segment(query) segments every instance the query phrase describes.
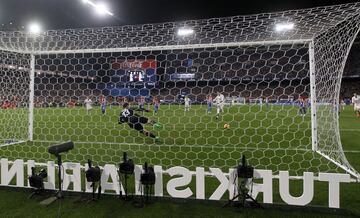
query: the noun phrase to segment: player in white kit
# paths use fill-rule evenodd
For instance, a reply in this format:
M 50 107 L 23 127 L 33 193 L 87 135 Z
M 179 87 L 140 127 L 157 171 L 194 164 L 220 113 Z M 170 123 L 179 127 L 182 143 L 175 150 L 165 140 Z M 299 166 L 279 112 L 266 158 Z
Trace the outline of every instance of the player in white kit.
M 258 100 L 260 107 L 260 109 L 262 109 L 263 103 L 263 98 L 261 96 Z
M 224 103 L 225 98 L 224 95 L 219 92 L 218 92 L 216 97 L 215 97 L 214 101 L 217 107 L 217 110 L 216 119 L 220 118 L 219 117 L 220 112 L 223 113 L 224 111 L 224 105 L 225 101 Z
M 191 101 L 189 97 L 187 96 L 186 95 L 184 100 L 185 104 L 185 111 L 189 111 L 190 109 L 190 101 Z
M 342 110 L 344 111 L 346 107 L 346 104 L 344 100 L 341 100 L 340 105 L 341 103 Z
M 269 109 L 269 97 L 266 97 L 265 100 L 266 109 Z
M 355 93 L 352 99 L 352 102 L 354 106 L 354 110 L 358 118 L 360 118 L 360 96 L 359 96 L 356 94 Z
M 92 111 L 92 103 L 93 103 L 91 99 L 87 97 L 84 102 L 85 103 L 85 107 L 88 113 L 91 109 Z

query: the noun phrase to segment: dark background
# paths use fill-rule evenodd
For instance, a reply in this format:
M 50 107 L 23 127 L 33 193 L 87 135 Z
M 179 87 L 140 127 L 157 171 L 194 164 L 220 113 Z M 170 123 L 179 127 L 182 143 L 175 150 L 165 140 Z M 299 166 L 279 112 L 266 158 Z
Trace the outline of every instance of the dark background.
M 320 6 L 346 3 L 355 1 L 338 0 L 328 1 L 320 0 L 304 1 L 306 0 L 290 1 L 278 0 L 274 1 L 254 0 L 245 1 L 239 0 L 235 1 L 223 0 L 223 1 L 209 0 L 203 1 L 189 0 L 91 0 L 95 3 L 102 2 L 107 4 L 114 16 L 98 16 L 89 5 L 82 4 L 82 0 L 0 0 L 0 24 L 5 24 L 0 26 L 0 30 L 9 30 L 23 26 L 27 26 L 29 22 L 34 21 L 40 22 L 44 29 L 53 29 L 74 28 L 130 24 L 149 23 L 169 21 L 180 21 L 184 20 L 249 14 L 306 8 Z
M 354 1 L 339 0 L 337 1 L 322 1 L 318 0 L 306 1 L 279 1 L 281 0 L 274 1 L 254 0 L 244 1 L 240 0 L 234 1 L 217 1 L 209 0 L 205 1 L 187 0 L 176 1 L 172 0 L 91 0 L 95 3 L 103 2 L 109 6 L 109 10 L 114 13 L 114 16 L 99 16 L 95 13 L 93 8 L 83 3 L 82 0 L 0 0 L 0 30 L 17 30 L 22 29 L 30 23 L 34 21 L 39 22 L 44 29 L 58 29 L 124 25 L 129 24 L 154 23 L 158 22 L 175 21 L 239 15 L 244 15 L 306 8 L 329 5 L 349 3 Z M 348 58 L 345 70 L 342 91 L 342 96 L 347 97 L 352 93 L 360 89 L 359 83 L 360 77 L 360 64 L 359 57 L 360 53 L 359 36 Z

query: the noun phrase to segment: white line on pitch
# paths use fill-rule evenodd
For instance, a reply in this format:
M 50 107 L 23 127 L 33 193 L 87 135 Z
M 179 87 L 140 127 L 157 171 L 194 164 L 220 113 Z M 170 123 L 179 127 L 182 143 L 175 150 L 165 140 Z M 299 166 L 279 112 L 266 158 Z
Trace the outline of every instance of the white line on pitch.
M 227 149 L 231 148 L 245 150 L 281 150 L 300 151 L 312 151 L 311 147 L 310 149 L 302 148 L 288 148 L 276 147 L 278 148 L 271 147 L 265 148 L 267 147 L 245 147 L 227 146 L 223 146 L 213 145 L 209 146 L 199 145 L 182 145 L 154 144 L 148 144 L 130 143 L 126 143 L 106 142 L 76 142 L 76 141 L 73 143 L 86 144 L 92 144 L 96 145 L 100 144 L 105 145 L 112 145 L 127 146 L 125 145 L 134 146 L 138 146 L 155 147 L 153 146 L 160 147 L 177 147 L 182 148 L 180 147 L 193 148 L 206 148 L 204 149 L 213 148 L 222 148 Z M 41 141 L 38 140 L 33 142 L 42 143 L 54 143 L 52 144 L 61 143 L 58 141 Z M 344 152 L 349 153 L 360 153 L 360 150 L 344 150 Z M 322 151 L 328 152 L 332 152 L 332 150 L 324 150 Z M 301 147 L 307 147 L 305 146 L 298 146 Z
M 45 124 L 36 124 L 35 127 L 37 126 L 41 126 L 47 128 L 57 128 L 61 127 L 66 128 L 76 128 L 85 127 L 94 128 L 113 127 L 114 129 L 121 130 L 127 130 L 125 129 L 121 129 L 117 128 L 120 126 L 121 128 L 121 125 L 88 125 L 84 124 L 67 127 L 63 127 L 63 125 L 49 125 L 51 127 L 46 127 L 47 125 Z M 177 128 L 187 130 L 185 129 L 198 130 L 219 129 L 219 127 L 205 127 L 207 128 L 195 127 L 187 126 L 184 124 L 180 124 L 176 125 L 163 125 L 168 129 L 175 129 Z M 238 129 L 245 130 L 249 129 L 264 130 L 292 130 L 296 131 L 305 130 L 311 130 L 311 128 L 269 128 L 263 127 L 257 128 L 253 128 L 247 127 L 249 128 L 242 128 L 241 126 L 237 128 L 232 128 L 234 129 Z M 340 129 L 341 132 L 360 132 L 360 129 Z M 231 124 L 231 120 L 229 123 Z M 222 125 L 222 122 L 221 124 L 218 125 Z M 225 122 L 227 121 L 222 121 Z

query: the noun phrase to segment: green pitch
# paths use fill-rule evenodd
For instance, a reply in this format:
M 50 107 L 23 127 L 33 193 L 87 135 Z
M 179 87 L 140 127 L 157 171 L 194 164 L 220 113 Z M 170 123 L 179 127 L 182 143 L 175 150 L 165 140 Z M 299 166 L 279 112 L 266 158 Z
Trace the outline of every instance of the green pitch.
M 43 163 L 55 159 L 47 153 L 47 148 L 53 144 L 70 140 L 75 141 L 75 149 L 65 155 L 65 160 L 84 163 L 90 158 L 99 164 L 112 163 L 120 163 L 123 151 L 128 152 L 130 157 L 140 164 L 146 161 L 166 167 L 175 166 L 183 166 L 192 169 L 199 166 L 210 167 L 219 167 L 225 170 L 238 164 L 243 153 L 247 156 L 250 163 L 259 169 L 271 169 L 276 172 L 280 170 L 290 170 L 292 175 L 300 175 L 305 171 L 321 172 L 338 171 L 336 167 L 328 161 L 311 151 L 311 126 L 309 113 L 304 117 L 299 115 L 299 108 L 295 106 L 277 106 L 273 105 L 269 107 L 256 105 L 226 106 L 224 112 L 220 118 L 216 119 L 216 107 L 210 114 L 206 113 L 207 107 L 203 105 L 193 105 L 189 112 L 184 112 L 184 105 L 162 105 L 158 114 L 142 112 L 138 113 L 163 124 L 163 128 L 159 130 L 149 125 L 144 125 L 145 129 L 154 133 L 162 139 L 159 143 L 129 128 L 127 124 L 118 124 L 118 117 L 121 110 L 119 106 L 108 107 L 105 115 L 101 114 L 100 108 L 95 107 L 92 111 L 88 112 L 83 107 L 71 108 L 36 108 L 34 112 L 34 141 L 15 145 L 5 146 L 0 149 L 0 156 L 12 159 L 31 159 Z M 354 140 L 353 134 L 359 133 L 359 126 L 349 106 L 342 115 L 341 127 L 344 141 L 344 149 L 349 151 L 350 159 L 359 147 Z M 6 118 L 10 116 L 20 117 L 23 123 L 27 122 L 24 109 L 15 110 L 1 110 L 1 119 L 5 120 L 3 132 L 14 132 L 14 125 Z M 222 128 L 225 123 L 230 124 L 230 129 Z M 27 133 L 26 129 L 21 129 L 22 134 Z
M 291 175 L 300 174 L 304 171 L 334 171 L 343 172 L 311 151 L 310 134 L 310 116 L 302 117 L 298 115 L 298 108 L 289 106 L 274 106 L 270 108 L 255 106 L 240 106 L 226 107 L 224 115 L 218 120 L 215 119 L 215 112 L 206 115 L 206 106 L 192 106 L 190 112 L 185 113 L 182 105 L 162 105 L 159 114 L 144 113 L 144 115 L 162 123 L 164 127 L 160 130 L 155 129 L 151 126 L 146 125 L 146 129 L 152 131 L 163 139 L 161 143 L 155 143 L 152 139 L 146 138 L 130 128 L 125 124 L 117 124 L 118 115 L 120 111 L 119 107 L 109 107 L 105 116 L 101 114 L 100 109 L 96 108 L 88 114 L 84 108 L 35 108 L 34 137 L 34 142 L 0 147 L 0 156 L 9 160 L 22 159 L 26 160 L 31 159 L 44 163 L 55 158 L 47 153 L 47 147 L 56 142 L 71 140 L 75 141 L 75 149 L 65 155 L 66 161 L 86 163 L 87 158 L 95 159 L 96 164 L 117 163 L 121 161 L 123 151 L 127 151 L 137 164 L 141 164 L 146 161 L 162 165 L 165 169 L 170 166 L 183 166 L 193 169 L 197 166 L 212 167 L 220 167 L 225 170 L 236 165 L 242 154 L 246 154 L 250 158 L 249 163 L 259 168 L 273 169 L 274 171 L 290 169 Z M 340 125 L 343 147 L 349 161 L 355 169 L 360 170 L 360 161 L 358 157 L 360 153 L 360 119 L 355 118 L 352 107 L 348 106 L 341 114 Z M 341 207 L 350 209 L 359 214 L 358 204 L 360 195 L 358 184 L 343 184 L 341 188 Z M 233 213 L 228 210 L 224 211 L 201 205 L 191 205 L 192 210 L 195 214 L 213 216 L 217 217 L 225 214 L 238 217 L 238 213 Z M 315 197 L 312 204 L 326 206 L 328 200 L 326 184 L 315 183 Z M 155 218 L 158 214 L 165 214 L 171 205 L 160 203 L 153 207 L 149 207 Z M 101 214 L 105 214 L 108 207 L 117 208 L 119 203 L 112 200 L 105 200 L 97 210 Z M 0 199 L 12 199 L 13 201 L 26 202 L 22 200 L 27 195 L 0 193 Z M 302 195 L 302 183 L 294 180 L 291 184 L 291 193 L 295 195 Z M 17 113 L 26 114 L 24 110 L 0 110 L 0 118 L 4 119 Z M 25 206 L 13 209 L 20 217 L 25 214 L 29 214 L 30 209 Z M 217 186 L 216 182 L 210 180 L 207 186 L 211 188 L 206 193 L 207 198 Z M 277 182 L 274 181 L 274 202 L 281 202 L 277 189 Z M 76 209 L 79 218 L 87 214 L 87 206 Z M 45 216 L 48 211 L 30 203 L 31 208 L 36 207 L 37 211 Z M 174 208 L 172 215 L 182 215 L 183 206 L 177 206 L 178 210 Z M 294 214 L 280 213 L 272 211 L 273 217 L 289 216 Z M 64 211 L 69 210 L 73 207 L 71 202 L 65 202 Z M 7 126 L 13 123 L 2 122 L 2 134 Z M 228 131 L 223 129 L 223 123 L 229 123 L 231 127 Z M 2 201 L 4 207 L 11 207 L 13 203 L 6 201 Z M 319 214 L 307 214 L 306 216 L 318 218 Z M 55 205 L 49 216 L 53 216 L 56 210 Z M 265 215 L 261 212 L 256 212 L 258 218 Z M 132 206 L 122 206 L 131 212 Z M 190 186 L 194 190 L 194 183 Z M 303 212 L 298 215 L 303 216 Z
M 268 108 L 266 106 L 252 105 L 226 107 L 221 117 L 216 119 L 215 107 L 210 114 L 206 113 L 207 108 L 203 105 L 194 105 L 189 112 L 184 112 L 184 105 L 162 105 L 158 114 L 139 112 L 144 116 L 161 123 L 164 127 L 160 130 L 144 124 L 145 129 L 154 133 L 161 138 L 161 142 L 157 143 L 152 139 L 146 137 L 134 130 L 129 128 L 127 124 L 118 124 L 118 118 L 121 108 L 117 106 L 108 107 L 106 114 L 102 115 L 98 107 L 89 112 L 82 108 L 36 108 L 34 123 L 34 142 L 4 147 L 0 150 L 4 156 L 11 158 L 33 159 L 40 162 L 45 162 L 53 159 L 47 152 L 47 147 L 55 143 L 71 140 L 75 142 L 76 148 L 65 156 L 67 161 L 80 161 L 84 164 L 89 157 L 100 164 L 111 163 L 118 163 L 122 156 L 122 152 L 126 151 L 139 163 L 146 161 L 164 166 L 183 166 L 193 168 L 198 166 L 230 168 L 236 165 L 242 154 L 246 154 L 252 164 L 258 167 L 262 167 L 278 169 L 299 168 L 298 163 L 291 159 L 296 158 L 302 159 L 311 148 L 310 141 L 310 116 L 302 117 L 298 115 L 298 107 L 288 106 L 272 106 Z M 231 124 L 229 129 L 223 129 L 225 123 Z M 14 112 L 23 113 L 22 110 L 11 110 Z M 300 157 L 293 156 L 299 153 L 296 149 L 300 150 Z M 3 112 L 9 113 L 10 109 Z

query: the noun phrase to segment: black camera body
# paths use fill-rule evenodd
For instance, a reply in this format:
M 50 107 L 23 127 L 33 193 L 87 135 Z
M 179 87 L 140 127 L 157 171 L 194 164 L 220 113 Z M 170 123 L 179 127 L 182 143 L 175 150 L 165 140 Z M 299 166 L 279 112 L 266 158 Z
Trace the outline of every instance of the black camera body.
M 243 178 L 248 179 L 253 178 L 254 172 L 254 168 L 251 166 L 238 166 L 237 171 L 238 176 L 239 178 Z
M 86 175 L 87 182 L 96 182 L 100 181 L 101 177 L 101 172 L 99 167 L 97 166 L 89 168 L 85 173 Z
M 246 160 L 244 154 L 242 157 L 241 166 L 240 164 L 237 168 L 237 175 L 239 178 L 248 179 L 253 178 L 254 174 L 254 167 L 251 166 L 246 164 Z
M 66 152 L 73 149 L 74 147 L 74 143 L 71 141 L 68 142 L 56 145 L 54 145 L 48 148 L 48 152 L 51 154 L 56 155 L 54 156 L 59 156 L 61 153 Z
M 45 169 L 41 169 L 39 173 L 36 173 L 34 167 L 32 167 L 32 174 L 33 175 L 29 176 L 29 182 L 31 187 L 38 189 L 44 189 L 44 180 L 47 176 L 47 173 Z
M 141 180 L 142 185 L 154 185 L 155 183 L 156 178 L 154 168 L 150 166 L 149 168 L 147 164 L 145 161 L 144 169 L 143 167 L 144 171 L 141 175 L 140 182 Z
M 133 159 L 127 159 L 127 154 L 128 153 L 124 152 L 123 157 L 123 161 L 124 162 L 120 163 L 119 167 L 119 171 L 121 174 L 128 175 L 132 175 L 134 173 L 135 165 L 132 160 Z
M 135 166 L 132 160 L 133 159 L 128 159 L 130 160 L 127 160 L 120 164 L 119 169 L 120 167 L 120 172 L 121 174 L 130 175 L 134 173 Z
M 120 116 L 119 119 L 118 123 L 121 124 L 129 122 L 128 121 L 128 117 L 126 117 Z
M 101 171 L 99 166 L 92 167 L 91 160 L 88 160 L 88 166 L 89 166 L 88 170 L 86 170 L 85 174 L 87 182 L 94 182 L 92 183 L 100 181 L 101 177 Z

